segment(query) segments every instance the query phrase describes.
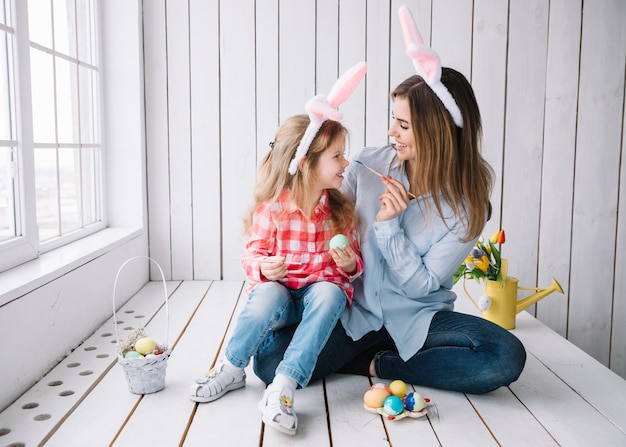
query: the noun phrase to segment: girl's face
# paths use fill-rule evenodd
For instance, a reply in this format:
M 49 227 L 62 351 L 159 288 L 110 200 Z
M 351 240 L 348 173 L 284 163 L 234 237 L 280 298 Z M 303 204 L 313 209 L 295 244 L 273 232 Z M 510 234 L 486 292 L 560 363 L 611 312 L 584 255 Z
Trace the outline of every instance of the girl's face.
M 416 149 L 415 140 L 411 124 L 409 104 L 406 97 L 396 97 L 393 104 L 392 115 L 393 120 L 387 134 L 395 140 L 395 146 L 399 160 L 410 161 L 415 159 L 417 154 Z
M 349 163 L 344 156 L 345 146 L 345 138 L 336 138 L 334 142 L 321 153 L 315 172 L 314 179 L 314 187 L 319 190 L 330 189 L 338 189 L 341 185 L 343 181 L 343 174 Z

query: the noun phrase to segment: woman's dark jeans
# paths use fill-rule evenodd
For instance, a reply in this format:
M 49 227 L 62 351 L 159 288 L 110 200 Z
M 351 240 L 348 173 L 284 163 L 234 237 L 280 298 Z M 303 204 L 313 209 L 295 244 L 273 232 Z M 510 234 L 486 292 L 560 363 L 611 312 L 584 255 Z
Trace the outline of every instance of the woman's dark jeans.
M 336 325 L 317 362 L 311 381 L 316 381 L 336 372 L 357 374 L 369 376 L 369 366 L 373 358 L 377 377 L 392 380 L 399 379 L 411 384 L 474 394 L 485 393 L 510 384 L 518 378 L 525 364 L 526 352 L 521 342 L 510 332 L 482 318 L 455 312 L 444 311 L 434 314 L 424 346 L 411 358 L 405 361 L 400 358 L 393 341 L 385 329 L 368 333 L 358 341 L 353 341 L 345 332 L 340 322 Z M 268 334 L 255 355 L 254 366 L 255 374 L 267 384 L 274 379 L 276 367 L 280 362 L 295 330 L 295 325 Z

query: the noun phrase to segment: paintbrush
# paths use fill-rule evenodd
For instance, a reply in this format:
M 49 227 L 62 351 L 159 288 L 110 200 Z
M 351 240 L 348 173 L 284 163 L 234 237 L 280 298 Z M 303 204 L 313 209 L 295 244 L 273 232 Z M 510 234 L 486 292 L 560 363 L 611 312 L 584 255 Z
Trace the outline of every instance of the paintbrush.
M 371 172 L 378 176 L 382 178 L 386 178 L 381 173 L 366 165 L 359 160 L 355 160 L 355 162 L 363 166 Z M 408 195 L 413 198 L 416 199 L 416 197 L 414 194 L 407 190 Z
M 244 258 L 243 261 L 251 262 L 255 262 L 266 263 L 276 262 L 276 259 L 272 257 L 267 257 L 269 258 Z M 285 259 L 284 264 L 291 265 L 301 265 L 302 263 L 294 261 L 290 261 L 286 260 Z

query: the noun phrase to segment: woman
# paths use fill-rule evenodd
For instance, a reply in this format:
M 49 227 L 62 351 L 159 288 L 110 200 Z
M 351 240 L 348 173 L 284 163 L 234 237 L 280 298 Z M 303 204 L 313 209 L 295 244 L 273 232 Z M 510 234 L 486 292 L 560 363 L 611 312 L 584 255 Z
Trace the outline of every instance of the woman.
M 450 68 L 442 68 L 438 80 L 427 82 L 423 76 L 411 76 L 393 91 L 393 121 L 388 133 L 396 144 L 379 148 L 364 148 L 356 157 L 357 163 L 349 164 L 342 190 L 355 201 L 359 222 L 362 255 L 365 266 L 362 276 L 353 282 L 355 289 L 353 304 L 343 315 L 321 353 L 311 380 L 317 380 L 335 372 L 349 372 L 387 379 L 399 379 L 412 384 L 470 393 L 485 393 L 509 384 L 518 378 L 524 366 L 526 354 L 522 344 L 513 334 L 484 319 L 452 311 L 456 295 L 451 291 L 453 274 L 470 251 L 481 232 L 490 213 L 489 196 L 493 179 L 492 170 L 480 154 L 481 121 L 478 106 L 470 85 L 462 74 Z M 263 380 L 268 382 L 292 335 L 290 327 L 269 334 L 255 355 L 255 373 Z M 382 178 L 372 173 L 367 167 L 384 174 Z

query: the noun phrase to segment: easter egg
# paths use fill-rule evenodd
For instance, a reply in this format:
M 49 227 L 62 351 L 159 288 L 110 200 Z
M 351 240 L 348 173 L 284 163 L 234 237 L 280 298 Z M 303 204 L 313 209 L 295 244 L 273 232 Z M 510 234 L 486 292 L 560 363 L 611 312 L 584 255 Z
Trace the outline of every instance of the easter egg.
M 129 351 L 124 354 L 124 358 L 130 359 L 131 358 L 144 358 L 144 357 L 140 352 L 134 351 Z
M 425 399 L 418 393 L 411 392 L 406 396 L 404 404 L 408 411 L 420 411 L 427 406 Z
M 396 416 L 400 414 L 404 411 L 404 404 L 402 400 L 397 396 L 393 395 L 388 397 L 384 400 L 383 409 L 385 413 L 391 416 Z
M 140 339 L 135 342 L 135 350 L 140 353 L 142 354 L 146 354 L 154 351 L 154 350 L 156 346 L 156 342 L 149 338 L 145 337 Z
M 338 248 L 342 251 L 344 250 L 343 247 L 350 244 L 349 240 L 345 235 L 341 234 L 336 234 L 338 235 L 333 236 L 330 241 L 330 248 Z
M 487 295 L 483 295 L 479 298 L 478 302 L 478 306 L 480 310 L 484 312 L 486 311 L 491 307 L 492 301 L 491 297 Z
M 364 396 L 364 404 L 369 408 L 378 408 L 382 407 L 384 402 L 387 397 L 389 397 L 389 393 L 383 388 L 372 388 L 367 390 Z
M 407 387 L 406 383 L 401 380 L 395 380 L 390 383 L 389 387 L 390 389 L 392 394 L 401 398 L 407 395 Z
M 386 384 L 382 383 L 374 383 L 371 387 L 371 389 L 381 388 L 385 390 L 390 396 L 392 393 L 388 386 Z

